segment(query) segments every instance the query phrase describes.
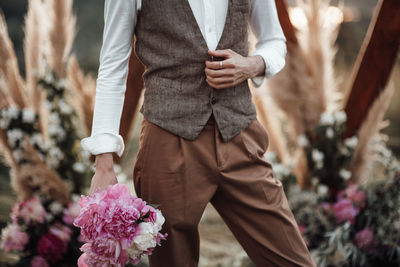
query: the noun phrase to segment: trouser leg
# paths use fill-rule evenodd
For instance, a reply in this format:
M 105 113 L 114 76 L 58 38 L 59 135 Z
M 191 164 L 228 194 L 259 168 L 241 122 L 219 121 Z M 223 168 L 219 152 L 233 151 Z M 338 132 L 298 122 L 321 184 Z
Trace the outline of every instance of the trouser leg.
M 274 178 L 271 165 L 264 159 L 263 155 L 268 146 L 268 135 L 256 119 L 241 133 L 228 143 L 217 142 L 216 147 L 218 160 L 220 164 L 220 181 L 218 189 L 211 202 L 255 264 L 260 267 L 273 266 L 289 267 L 294 266 L 315 266 L 299 231 L 297 224 L 288 204 L 281 182 Z
M 134 170 L 134 184 L 137 195 L 151 204 L 158 204 L 166 220 L 163 226 L 162 232 L 168 232 L 167 240 L 163 241 L 161 245 L 156 247 L 149 259 L 151 267 L 190 267 L 198 265 L 199 255 L 199 241 L 198 224 L 206 206 L 216 190 L 217 185 L 214 179 L 215 175 L 210 172 L 215 161 L 214 143 L 214 127 L 208 124 L 196 141 L 191 142 L 172 134 L 145 120 L 143 120 L 139 151 Z

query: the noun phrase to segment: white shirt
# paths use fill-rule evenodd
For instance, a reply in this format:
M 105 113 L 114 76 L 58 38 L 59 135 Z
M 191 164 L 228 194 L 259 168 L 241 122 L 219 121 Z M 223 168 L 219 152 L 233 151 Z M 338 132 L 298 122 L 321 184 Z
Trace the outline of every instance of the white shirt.
M 103 40 L 100 55 L 100 63 L 97 82 L 94 111 L 91 136 L 81 139 L 82 148 L 94 155 L 109 152 L 116 152 L 120 157 L 124 150 L 124 141 L 119 132 L 120 122 L 125 94 L 129 59 L 132 48 L 132 40 L 137 17 L 137 12 L 141 7 L 142 0 L 105 0 Z M 278 17 L 274 0 L 250 0 L 251 5 L 249 23 L 250 28 L 256 38 L 255 51 L 253 55 L 260 55 L 264 59 L 266 67 L 265 75 L 250 79 L 257 88 L 262 84 L 264 78 L 270 78 L 280 71 L 285 64 L 286 48 L 286 41 Z M 229 0 L 188 0 L 196 20 L 209 49 L 214 51 L 222 34 L 225 23 Z

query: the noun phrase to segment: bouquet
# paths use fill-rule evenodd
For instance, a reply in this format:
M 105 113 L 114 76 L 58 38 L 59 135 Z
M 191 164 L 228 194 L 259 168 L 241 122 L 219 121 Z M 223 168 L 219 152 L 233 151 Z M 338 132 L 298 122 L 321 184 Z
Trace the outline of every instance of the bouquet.
M 81 207 L 80 213 L 75 219 L 73 224 L 81 229 L 81 234 L 82 240 L 86 243 L 80 248 L 83 253 L 78 261 L 79 266 L 118 266 L 124 266 L 128 262 L 134 264 L 138 264 L 143 254 L 150 255 L 155 247 L 160 244 L 161 240 L 165 240 L 168 235 L 159 233 L 165 220 L 160 211 L 152 206 L 148 205 L 141 199 L 131 195 L 127 186 L 123 184 L 110 185 L 106 190 L 95 192 L 92 197 L 82 195 L 79 203 Z

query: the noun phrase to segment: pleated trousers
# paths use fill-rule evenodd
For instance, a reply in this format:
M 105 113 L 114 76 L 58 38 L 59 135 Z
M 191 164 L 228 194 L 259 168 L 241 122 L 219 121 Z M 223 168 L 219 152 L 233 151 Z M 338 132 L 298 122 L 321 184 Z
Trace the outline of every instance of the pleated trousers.
M 133 180 L 136 194 L 150 204 L 158 204 L 166 220 L 162 232 L 168 232 L 167 240 L 162 242 L 149 257 L 150 267 L 191 267 L 198 266 L 200 241 L 198 229 L 198 225 L 206 206 L 210 201 L 253 262 L 259 267 L 276 266 L 288 267 L 295 266 L 315 266 L 290 209 L 281 182 L 274 177 L 272 166 L 263 156 L 269 145 L 268 134 L 258 120 L 254 119 L 249 126 L 228 142 L 223 142 L 212 115 L 197 140 L 190 141 L 173 134 L 150 122 L 144 118 L 142 122 L 138 153 L 133 172 Z

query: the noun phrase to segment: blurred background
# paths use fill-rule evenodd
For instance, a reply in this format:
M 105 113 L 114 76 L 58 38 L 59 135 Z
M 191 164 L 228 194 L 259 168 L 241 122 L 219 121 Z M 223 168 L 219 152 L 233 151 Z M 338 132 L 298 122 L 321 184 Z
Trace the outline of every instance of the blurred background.
M 339 89 L 343 91 L 349 87 L 351 81 L 350 76 L 373 15 L 378 0 L 347 0 L 343 2 L 330 1 L 333 6 L 343 3 L 343 21 L 339 27 L 338 37 L 335 43 L 337 50 L 337 54 L 334 60 L 334 69 Z M 84 1 L 73 1 L 73 10 L 77 18 L 76 36 L 73 44 L 72 51 L 76 56 L 81 68 L 86 75 L 90 73 L 96 78 L 99 61 L 99 55 L 102 41 L 103 19 L 103 0 L 86 0 Z M 242 250 L 231 235 L 227 233 L 224 240 L 231 240 L 230 252 L 225 252 L 223 256 L 218 257 L 210 251 L 221 249 L 214 246 L 212 241 L 218 242 L 215 237 L 215 233 L 222 231 L 229 232 L 219 219 L 214 210 L 208 208 L 203 223 L 202 229 L 203 247 L 202 262 L 203 266 L 214 266 L 217 261 L 223 266 L 234 266 L 226 257 L 237 252 L 241 259 L 245 258 Z M 28 6 L 28 0 L 0 0 L 0 7 L 5 17 L 10 38 L 14 46 L 21 74 L 25 77 L 24 47 L 23 43 L 24 37 L 23 25 Z M 398 56 L 390 78 L 389 86 L 394 86 L 395 90 L 384 119 L 390 121 L 390 125 L 381 132 L 389 136 L 387 143 L 388 148 L 393 151 L 394 157 L 398 158 L 400 152 L 400 61 Z M 12 189 L 10 184 L 9 167 L 0 162 L 0 229 L 5 227 L 10 220 L 9 216 L 11 209 L 17 198 L 16 194 Z M 120 163 L 120 167 L 123 173 L 127 176 L 129 181 L 132 170 L 138 142 L 138 126 L 141 120 L 136 120 L 131 135 L 131 141 L 127 150 L 127 159 Z M 288 0 L 290 16 L 295 27 L 302 27 L 305 19 L 296 12 L 296 1 Z M 243 260 L 235 266 L 251 266 L 250 262 Z M 0 252 L 0 266 L 5 263 L 6 255 Z M 80 137 L 85 135 L 84 129 L 79 129 Z M 213 256 L 219 259 L 213 261 Z M 87 186 L 87 182 L 80 186 Z M 207 250 L 204 246 L 209 246 Z

